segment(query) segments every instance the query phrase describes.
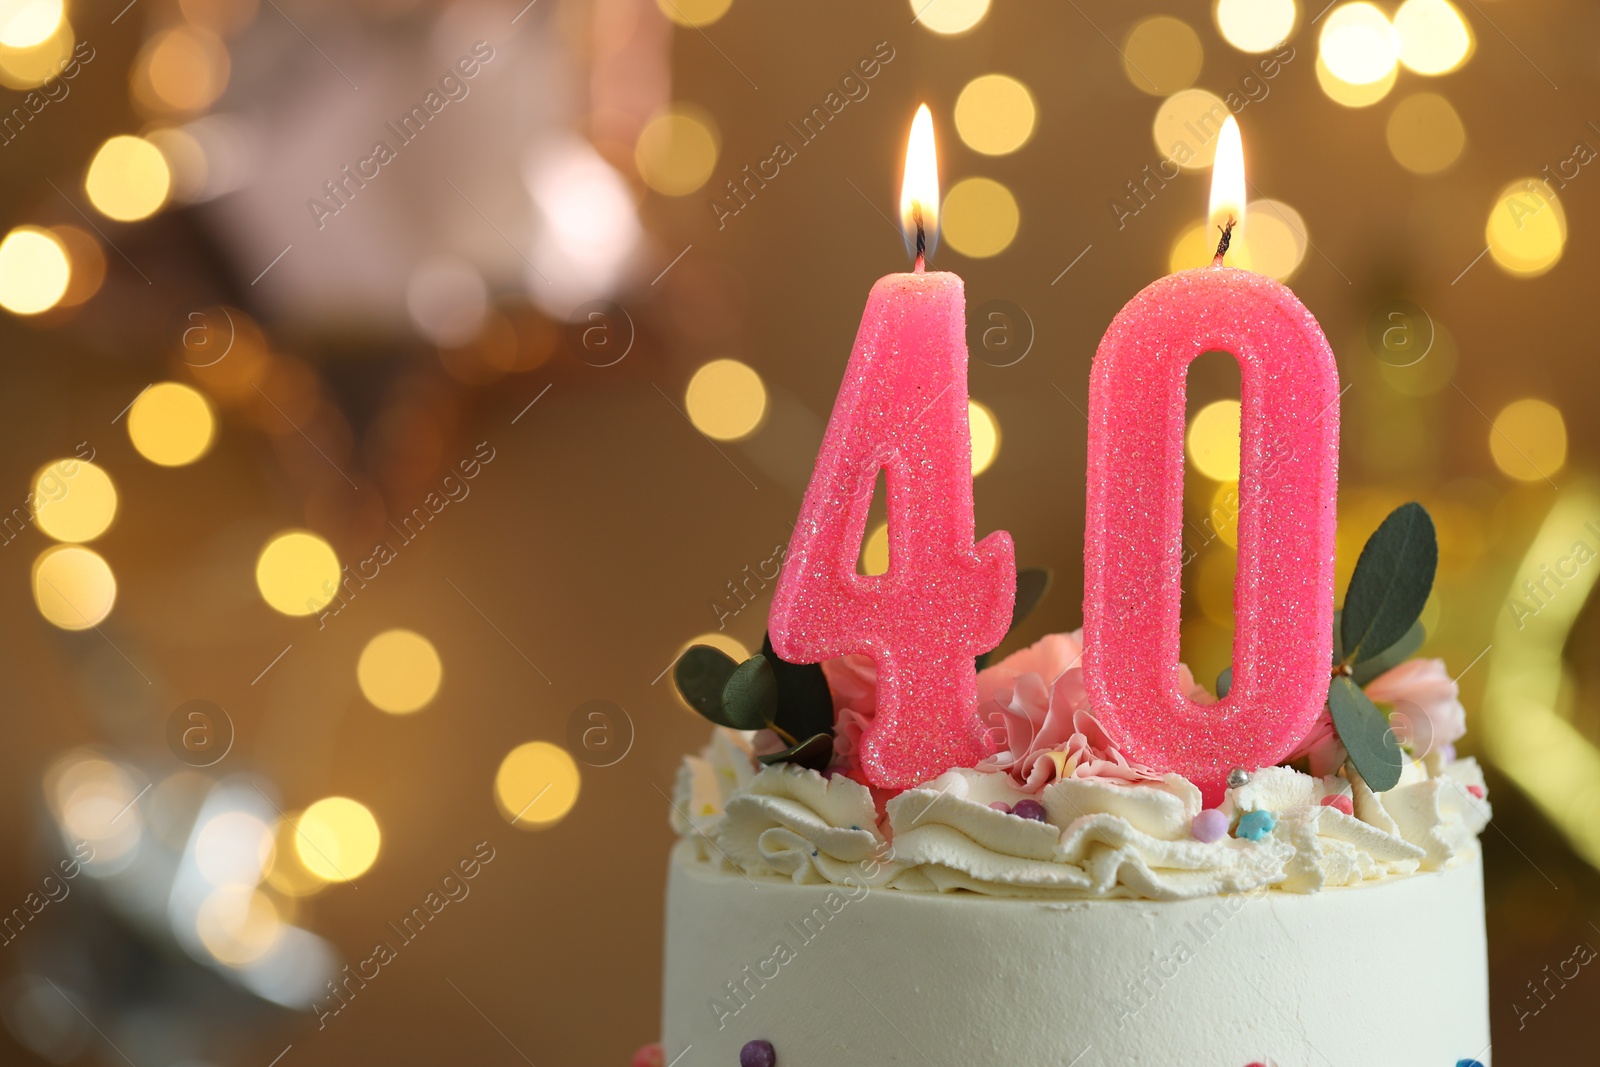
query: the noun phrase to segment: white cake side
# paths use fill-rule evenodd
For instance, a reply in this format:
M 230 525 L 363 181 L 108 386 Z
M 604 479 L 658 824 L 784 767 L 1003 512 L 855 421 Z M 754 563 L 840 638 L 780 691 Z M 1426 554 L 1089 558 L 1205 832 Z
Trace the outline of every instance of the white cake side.
M 1030 900 L 965 893 L 924 893 L 751 876 L 703 861 L 687 839 L 673 853 L 668 893 L 663 1045 L 667 1061 L 733 1067 L 746 1041 L 768 1039 L 784 1067 L 863 1067 L 884 1064 L 990 1067 L 997 1064 L 1162 1065 L 1201 1063 L 1216 1067 L 1371 1064 L 1398 1067 L 1451 1067 L 1464 1058 L 1490 1064 L 1487 971 L 1481 860 L 1475 852 L 1453 867 L 1305 894 L 1271 890 L 1184 900 Z

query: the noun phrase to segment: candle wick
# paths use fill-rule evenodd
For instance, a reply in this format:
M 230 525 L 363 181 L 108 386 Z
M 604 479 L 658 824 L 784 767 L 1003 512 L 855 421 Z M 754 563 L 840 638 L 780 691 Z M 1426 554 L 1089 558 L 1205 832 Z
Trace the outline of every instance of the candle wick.
M 1230 216 L 1226 224 L 1219 227 L 1221 234 L 1214 257 L 1213 266 L 1222 266 L 1224 257 L 1230 246 L 1232 232 L 1236 223 L 1235 219 Z
M 915 252 L 915 272 L 920 273 L 925 270 L 926 240 L 921 204 L 916 202 L 913 206 L 913 218 L 916 229 Z

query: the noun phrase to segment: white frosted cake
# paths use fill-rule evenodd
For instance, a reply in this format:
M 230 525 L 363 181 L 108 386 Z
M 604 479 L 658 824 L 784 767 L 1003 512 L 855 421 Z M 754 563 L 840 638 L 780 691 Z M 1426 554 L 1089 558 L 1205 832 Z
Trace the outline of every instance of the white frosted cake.
M 1375 794 L 1348 758 L 1327 714 L 1285 765 L 1237 772 L 1223 802 L 1207 812 L 1193 783 L 1128 762 L 1097 727 L 1082 687 L 1080 635 L 1053 635 L 979 673 L 979 714 L 994 727 L 995 754 L 899 794 L 869 789 L 853 758 L 873 711 L 875 670 L 862 656 L 822 664 L 835 710 L 834 747 L 820 772 L 793 761 L 761 765 L 786 744 L 769 732 L 718 728 L 702 755 L 686 759 L 677 781 L 667 918 L 663 1042 L 636 1062 L 798 1067 L 881 1064 L 1246 1065 L 1361 1064 L 1430 1067 L 1490 1062 L 1480 834 L 1490 814 L 1479 766 L 1452 749 L 1464 726 L 1456 687 L 1439 660 L 1407 659 L 1364 682 L 1368 697 L 1408 712 L 1395 731 L 1407 748 L 1398 784 Z M 1196 701 L 1215 699 L 1191 684 Z

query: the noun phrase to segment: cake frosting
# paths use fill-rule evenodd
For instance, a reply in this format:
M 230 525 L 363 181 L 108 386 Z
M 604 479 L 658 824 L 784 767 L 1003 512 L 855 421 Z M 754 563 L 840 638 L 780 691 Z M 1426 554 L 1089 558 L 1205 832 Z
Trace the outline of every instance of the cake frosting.
M 1271 811 L 1275 830 L 1257 841 L 1232 836 L 1208 843 L 1194 839 L 1191 827 L 1201 808 L 1199 789 L 1177 774 L 1134 784 L 1064 777 L 1037 793 L 1049 821 L 1026 820 L 991 805 L 1013 805 L 1027 797 L 1007 774 L 959 768 L 888 800 L 880 818 L 871 789 L 850 778 L 783 764 L 757 769 L 748 735 L 720 728 L 702 755 L 685 759 L 676 787 L 673 824 L 702 862 L 730 871 L 806 884 L 862 885 L 907 890 L 1050 898 L 1137 897 L 1168 901 L 1273 888 L 1298 893 L 1457 866 L 1477 857 L 1477 837 L 1491 816 L 1480 769 L 1473 758 L 1445 760 L 1439 752 L 1409 763 L 1396 788 L 1375 794 L 1357 776 L 1316 778 L 1288 767 L 1263 768 L 1244 785 L 1229 790 L 1220 810 L 1233 822 L 1249 811 Z M 1351 814 L 1323 801 L 1336 795 L 1350 798 Z
M 1023 898 L 876 890 L 863 885 L 800 884 L 770 876 L 744 876 L 702 860 L 686 839 L 674 851 L 668 886 L 663 1045 L 659 1062 L 734 1067 L 748 1042 L 770 1043 L 780 1067 L 865 1067 L 878 1064 L 954 1067 L 1033 1064 L 1079 1067 L 1157 1067 L 1196 1063 L 1211 1067 L 1455 1067 L 1462 1062 L 1491 1064 L 1481 862 L 1475 855 L 1447 869 L 1384 878 L 1312 894 L 1267 890 L 1173 901 Z

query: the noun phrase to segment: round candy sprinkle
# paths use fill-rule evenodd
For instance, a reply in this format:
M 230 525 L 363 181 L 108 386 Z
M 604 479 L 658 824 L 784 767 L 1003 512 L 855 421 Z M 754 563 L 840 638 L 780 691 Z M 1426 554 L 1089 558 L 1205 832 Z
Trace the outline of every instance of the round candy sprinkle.
M 1456 747 L 1452 744 L 1446 743 L 1440 745 L 1435 749 L 1440 759 L 1441 763 L 1448 764 L 1454 762 L 1456 758 Z
M 1006 802 L 1002 801 L 996 801 L 989 804 L 990 808 L 1006 814 L 1012 814 L 1013 810 L 1012 806 Z
M 1330 794 L 1323 797 L 1320 803 L 1324 806 L 1331 807 L 1346 815 L 1353 815 L 1353 802 L 1349 796 L 1342 794 Z
M 1274 829 L 1276 822 L 1275 818 L 1271 812 L 1264 810 L 1255 810 L 1244 814 L 1240 819 L 1234 836 L 1254 841 L 1258 841 Z
M 1227 836 L 1229 820 L 1223 812 L 1217 809 L 1205 809 L 1192 820 L 1191 833 L 1196 840 L 1206 843 L 1212 843 Z
M 770 1042 L 764 1039 L 755 1039 L 745 1044 L 741 1049 L 739 1059 L 740 1067 L 775 1067 L 777 1061 L 774 1047 Z
M 1229 788 L 1234 789 L 1241 788 L 1249 783 L 1251 779 L 1250 773 L 1242 767 L 1235 767 L 1229 771 L 1226 781 Z
M 1485 1067 L 1478 1059 L 1461 1059 L 1457 1061 L 1456 1067 Z
M 634 1054 L 631 1061 L 631 1067 L 664 1067 L 665 1059 L 663 1046 L 659 1044 L 648 1044 L 639 1048 Z
M 1048 821 L 1045 809 L 1039 802 L 1031 799 L 1024 799 L 1017 802 L 1012 809 L 1012 813 L 1017 816 L 1035 821 L 1044 822 Z
M 1467 785 L 1467 792 L 1477 799 L 1483 799 L 1486 793 L 1485 789 L 1481 786 L 1475 785 Z

